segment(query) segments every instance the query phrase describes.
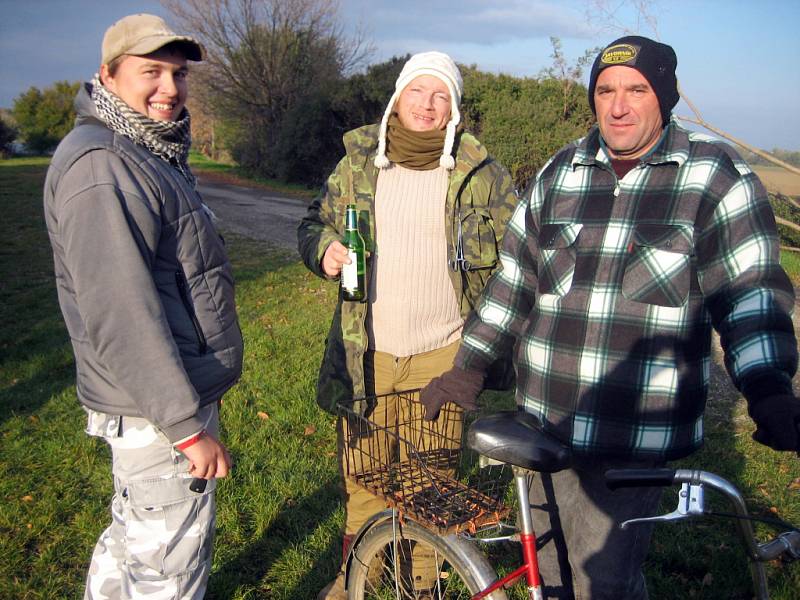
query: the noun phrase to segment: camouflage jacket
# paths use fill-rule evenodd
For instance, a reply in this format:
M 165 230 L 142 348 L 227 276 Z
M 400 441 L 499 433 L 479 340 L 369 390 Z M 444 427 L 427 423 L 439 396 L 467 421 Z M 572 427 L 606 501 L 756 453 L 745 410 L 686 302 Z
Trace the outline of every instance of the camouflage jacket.
M 506 225 L 516 205 L 517 197 L 509 172 L 492 158 L 476 138 L 468 133 L 463 133 L 457 147 L 455 168 L 450 174 L 446 204 L 446 241 L 449 252 L 451 282 L 464 317 L 473 308 L 489 277 L 499 265 L 498 250 Z M 322 270 L 321 260 L 329 244 L 342 238 L 346 204 L 355 203 L 359 214 L 359 228 L 369 253 L 375 248 L 374 202 L 378 171 L 373 162 L 378 144 L 378 125 L 369 125 L 349 132 L 344 137 L 346 154 L 329 177 L 321 193 L 311 204 L 298 229 L 299 251 L 307 267 L 321 277 L 326 277 Z M 324 409 L 333 412 L 337 402 L 365 396 L 363 361 L 368 341 L 365 322 L 368 303 L 344 302 L 337 303 L 328 337 L 317 386 L 317 402 Z M 460 224 L 465 269 L 453 268 Z M 368 257 L 367 272 L 371 267 Z

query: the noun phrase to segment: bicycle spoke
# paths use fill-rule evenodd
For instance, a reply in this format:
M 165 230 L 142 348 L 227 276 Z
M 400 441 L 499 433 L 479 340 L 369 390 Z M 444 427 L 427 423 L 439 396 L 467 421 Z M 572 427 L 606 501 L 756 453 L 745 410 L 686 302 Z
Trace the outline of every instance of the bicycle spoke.
M 456 572 L 443 558 L 438 551 L 418 541 L 399 539 L 396 544 L 390 542 L 374 556 L 365 560 L 361 557 L 367 569 L 365 592 L 364 598 L 371 600 L 395 599 L 410 600 L 431 600 L 468 599 L 472 595 Z

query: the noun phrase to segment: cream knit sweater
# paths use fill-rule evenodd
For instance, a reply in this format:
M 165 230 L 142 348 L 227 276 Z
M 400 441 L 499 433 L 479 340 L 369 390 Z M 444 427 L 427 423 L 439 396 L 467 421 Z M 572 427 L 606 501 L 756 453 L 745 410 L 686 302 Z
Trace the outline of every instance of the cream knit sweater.
M 370 274 L 367 325 L 370 349 L 403 357 L 438 349 L 458 340 L 464 323 L 448 272 L 448 256 L 445 233 L 445 206 L 449 171 L 442 167 L 427 171 L 411 170 L 394 164 L 379 171 L 375 201 L 376 244 Z

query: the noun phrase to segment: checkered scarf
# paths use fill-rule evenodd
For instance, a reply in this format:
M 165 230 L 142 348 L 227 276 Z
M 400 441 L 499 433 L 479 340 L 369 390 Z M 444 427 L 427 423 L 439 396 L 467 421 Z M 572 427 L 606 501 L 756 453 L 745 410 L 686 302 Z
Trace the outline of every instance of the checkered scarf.
M 102 85 L 99 75 L 95 75 L 92 84 L 91 96 L 101 120 L 113 131 L 144 147 L 179 171 L 194 189 L 196 180 L 188 165 L 188 157 L 191 139 L 190 114 L 184 107 L 181 118 L 176 121 L 159 121 L 151 119 L 133 109 L 121 99 Z

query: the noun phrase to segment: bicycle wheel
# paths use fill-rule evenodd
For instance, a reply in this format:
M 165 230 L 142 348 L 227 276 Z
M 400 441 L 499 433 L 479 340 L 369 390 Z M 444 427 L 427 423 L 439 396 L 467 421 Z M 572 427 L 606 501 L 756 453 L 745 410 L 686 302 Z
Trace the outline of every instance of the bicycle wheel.
M 472 544 L 454 535 L 438 536 L 412 521 L 407 521 L 395 529 L 392 520 L 386 520 L 378 523 L 366 532 L 355 549 L 348 577 L 348 599 L 353 600 L 383 600 L 387 599 L 412 600 L 443 600 L 468 599 L 488 586 L 495 578 L 495 573 L 484 556 Z M 505 591 L 499 590 L 488 597 L 492 600 L 506 600 Z

